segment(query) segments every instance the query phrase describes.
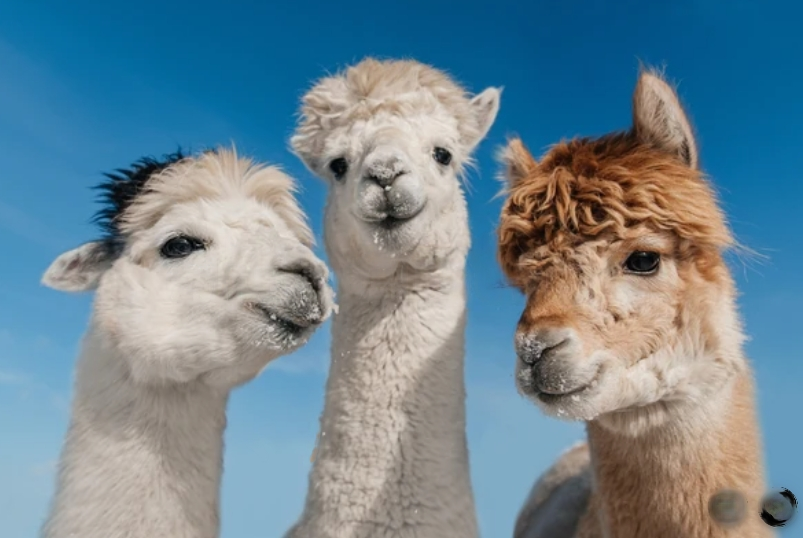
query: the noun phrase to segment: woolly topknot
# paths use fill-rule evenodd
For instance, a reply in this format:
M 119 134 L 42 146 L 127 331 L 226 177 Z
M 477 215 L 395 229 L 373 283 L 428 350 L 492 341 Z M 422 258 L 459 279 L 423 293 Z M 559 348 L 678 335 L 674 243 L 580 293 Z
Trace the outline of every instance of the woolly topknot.
M 314 173 L 321 166 L 320 157 L 324 152 L 326 138 L 335 130 L 369 118 L 382 112 L 404 116 L 430 113 L 439 108 L 445 109 L 456 121 L 460 135 L 460 143 L 466 147 L 456 149 L 466 156 L 486 133 L 490 125 L 486 118 L 495 117 L 498 106 L 498 90 L 488 93 L 480 103 L 473 102 L 475 98 L 445 72 L 413 60 L 390 60 L 382 61 L 369 57 L 335 75 L 321 78 L 303 97 L 298 126 L 290 141 L 292 149 Z
M 314 239 L 306 218 L 295 197 L 297 186 L 294 180 L 276 167 L 258 163 L 238 155 L 235 149 L 206 149 L 195 156 L 186 155 L 180 149 L 159 159 L 148 157 L 141 158 L 128 168 L 104 174 L 108 180 L 98 186 L 104 206 L 98 211 L 93 220 L 100 226 L 104 234 L 101 241 L 109 254 L 116 255 L 121 251 L 127 235 L 152 226 L 174 205 L 201 198 L 211 200 L 234 196 L 253 197 L 277 213 L 288 225 L 301 242 L 308 246 L 314 245 Z
M 628 131 L 611 133 L 595 138 L 578 138 L 554 145 L 539 164 L 520 140 L 512 140 L 503 153 L 508 190 L 498 231 L 498 259 L 509 278 L 514 278 L 526 266 L 536 264 L 532 254 L 535 250 L 560 252 L 597 237 L 624 238 L 635 228 L 644 226 L 655 231 L 673 233 L 681 242 L 680 247 L 706 253 L 711 261 L 721 256 L 722 251 L 736 245 L 714 191 L 698 167 L 697 145 L 691 125 L 675 90 L 658 71 L 642 69 L 632 97 L 632 126 Z
M 116 248 L 121 241 L 120 219 L 124 213 L 140 195 L 147 191 L 147 183 L 155 175 L 187 157 L 179 147 L 174 153 L 166 154 L 160 159 L 148 156 L 139 159 L 126 169 L 121 168 L 114 171 L 102 174 L 108 179 L 94 188 L 102 192 L 99 198 L 103 206 L 95 215 L 92 220 L 99 225 L 104 235 L 103 241 L 111 248 Z
M 511 141 L 505 155 L 509 177 L 508 197 L 504 204 L 498 234 L 500 263 L 508 274 L 515 274 L 526 261 L 523 256 L 541 247 L 557 251 L 574 247 L 577 243 L 602 236 L 624 238 L 628 230 L 642 224 L 657 231 L 670 232 L 702 249 L 723 250 L 733 245 L 733 239 L 713 190 L 700 171 L 687 166 L 675 156 L 656 150 L 641 143 L 632 132 L 607 135 L 596 139 L 582 138 L 556 144 L 538 164 L 519 140 Z

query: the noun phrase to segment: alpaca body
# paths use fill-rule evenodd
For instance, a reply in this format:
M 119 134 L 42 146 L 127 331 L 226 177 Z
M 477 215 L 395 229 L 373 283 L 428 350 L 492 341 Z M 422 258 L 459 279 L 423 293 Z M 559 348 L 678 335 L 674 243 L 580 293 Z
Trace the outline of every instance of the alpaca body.
M 63 291 L 96 291 L 90 323 L 76 367 L 71 419 L 60 459 L 55 496 L 42 532 L 44 538 L 216 538 L 219 534 L 219 499 L 226 406 L 230 391 L 257 376 L 269 362 L 302 346 L 330 313 L 332 294 L 326 282 L 328 270 L 310 249 L 313 239 L 294 197 L 292 180 L 274 168 L 259 166 L 222 149 L 189 159 L 177 154 L 162 162 L 146 158 L 111 178 L 105 187 L 110 205 L 99 215 L 108 235 L 60 255 L 43 276 L 44 284 Z
M 63 450 L 59 474 L 60 487 L 53 502 L 52 515 L 45 526 L 44 537 L 120 538 L 132 536 L 155 538 L 215 538 L 219 532 L 218 512 L 227 393 L 198 382 L 166 387 L 138 386 L 125 371 L 123 358 L 118 358 L 100 333 L 90 331 L 83 344 L 83 351 L 76 368 L 75 397 L 72 406 L 72 415 Z
M 695 418 L 693 409 L 684 419 L 643 436 L 633 437 L 616 434 L 593 422 L 587 423 L 588 443 L 561 458 L 554 466 L 566 468 L 559 480 L 549 484 L 540 483 L 535 486 L 517 520 L 516 538 L 604 538 L 649 536 L 657 538 L 668 538 L 678 536 L 724 538 L 773 536 L 771 529 L 758 517 L 765 484 L 760 466 L 761 452 L 754 408 L 754 389 L 750 374 L 745 372 L 733 381 L 713 403 L 719 408 L 704 407 Z M 718 524 L 709 514 L 709 502 L 712 496 L 725 489 L 743 493 L 746 504 L 745 524 L 731 529 Z M 560 514 L 568 514 L 566 521 L 556 522 Z
M 400 283 L 392 288 L 367 284 L 356 290 L 338 289 L 339 312 L 333 320 L 332 361 L 324 413 L 304 519 L 291 536 L 407 537 L 420 536 L 472 536 L 477 534 L 466 449 L 463 369 L 465 306 L 462 274 L 423 275 L 417 285 Z
M 547 471 L 536 481 L 518 515 L 513 534 L 514 538 L 539 538 L 543 537 L 564 538 L 575 538 L 580 520 L 589 517 L 589 501 L 592 495 L 592 474 L 588 442 L 582 442 L 565 451 Z
M 477 525 L 468 464 L 464 388 L 465 260 L 470 244 L 466 204 L 458 177 L 474 149 L 493 123 L 498 109 L 499 92 L 492 88 L 472 97 L 441 72 L 413 61 L 378 62 L 369 58 L 341 74 L 323 79 L 305 96 L 301 124 L 292 139 L 294 150 L 314 173 L 330 181 L 323 232 L 330 263 L 337 276 L 339 311 L 333 320 L 332 358 L 318 443 L 304 513 L 288 535 L 293 538 L 476 538 Z
M 688 119 L 674 91 L 657 73 L 642 73 L 633 96 L 633 124 L 631 130 L 556 144 L 538 163 L 518 140 L 510 143 L 506 155 L 510 192 L 500 224 L 499 259 L 510 281 L 528 296 L 515 336 L 517 388 L 550 416 L 586 421 L 588 444 L 569 451 L 535 486 L 516 524 L 516 538 L 675 538 L 764 538 L 773 534 L 759 516 L 764 487 L 763 458 L 755 407 L 752 371 L 742 349 L 745 338 L 736 306 L 736 288 L 722 253 L 736 244 L 711 186 L 698 168 L 697 146 Z M 746 504 L 739 520 L 718 519 L 708 511 L 713 496 L 728 491 L 737 493 Z
M 703 406 L 699 417 L 688 416 L 685 420 L 670 424 L 634 438 L 623 436 L 593 422 L 588 424 L 588 435 L 596 482 L 593 499 L 611 537 L 641 536 L 647 534 L 656 538 L 668 538 L 677 536 L 718 538 L 733 537 L 755 538 L 772 536 L 773 532 L 759 517 L 765 485 L 761 468 L 762 458 L 754 408 L 753 385 L 750 373 L 742 373 L 733 379 L 715 398 L 711 407 Z M 741 493 L 747 501 L 743 524 L 730 528 L 717 522 L 709 512 L 709 502 L 714 495 L 724 490 L 733 490 Z M 578 536 L 584 538 L 584 528 Z M 590 520 L 585 528 L 593 527 Z

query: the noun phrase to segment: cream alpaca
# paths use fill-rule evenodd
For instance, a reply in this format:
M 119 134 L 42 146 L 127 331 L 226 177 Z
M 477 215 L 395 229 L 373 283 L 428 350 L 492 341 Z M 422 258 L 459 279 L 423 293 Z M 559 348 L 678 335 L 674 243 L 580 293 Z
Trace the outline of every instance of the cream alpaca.
M 77 364 L 72 416 L 61 457 L 55 498 L 41 535 L 45 538 L 214 538 L 220 533 L 218 512 L 226 402 L 231 389 L 254 378 L 271 360 L 299 348 L 330 313 L 332 293 L 326 282 L 328 269 L 311 253 L 312 235 L 293 196 L 294 182 L 276 168 L 255 165 L 231 151 L 220 150 L 189 159 L 176 154 L 163 161 L 144 159 L 104 184 L 109 205 L 99 216 L 107 231 L 107 238 L 85 244 L 58 257 L 43 276 L 44 285 L 69 292 L 97 289 L 90 323 Z
M 293 149 L 313 172 L 329 181 L 324 234 L 329 260 L 337 276 L 339 312 L 333 319 L 332 360 L 319 438 L 304 514 L 288 535 L 297 538 L 433 538 L 477 536 L 477 525 L 469 472 L 465 428 L 464 351 L 465 306 L 464 265 L 470 242 L 466 205 L 459 178 L 462 169 L 495 120 L 499 104 L 499 90 L 492 88 L 472 97 L 440 71 L 413 61 L 379 61 L 367 59 L 337 76 L 322 79 L 304 98 L 301 124 L 292 139 Z
M 643 73 L 633 96 L 633 128 L 628 132 L 558 144 L 538 164 L 519 141 L 512 141 L 506 153 L 509 189 L 499 228 L 499 258 L 508 278 L 527 295 L 527 304 L 516 331 L 517 387 L 548 414 L 587 422 L 588 444 L 572 448 L 535 486 L 517 522 L 515 537 L 698 538 L 754 538 L 772 535 L 758 515 L 764 484 L 761 445 L 755 410 L 751 369 L 742 352 L 743 336 L 735 303 L 736 290 L 721 253 L 734 243 L 715 196 L 698 168 L 697 149 L 690 125 L 674 91 L 656 74 Z M 748 504 L 742 523 L 732 528 L 718 523 L 708 513 L 709 498 L 724 489 L 739 491 Z

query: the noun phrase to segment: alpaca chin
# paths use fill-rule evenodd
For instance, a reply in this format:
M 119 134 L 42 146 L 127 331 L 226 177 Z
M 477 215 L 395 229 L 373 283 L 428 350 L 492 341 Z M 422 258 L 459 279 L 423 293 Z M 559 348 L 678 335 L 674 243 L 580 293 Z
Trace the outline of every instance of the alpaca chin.
M 426 234 L 427 228 L 424 221 L 425 217 L 420 214 L 409 219 L 400 220 L 389 217 L 383 221 L 364 223 L 365 239 L 369 240 L 377 252 L 400 261 L 413 254 L 414 250 L 421 240 L 422 235 Z
M 679 410 L 680 404 L 671 402 L 661 401 L 641 407 L 621 410 L 603 414 L 596 418 L 596 422 L 609 431 L 631 438 L 646 434 L 652 430 L 659 428 L 667 424 Z

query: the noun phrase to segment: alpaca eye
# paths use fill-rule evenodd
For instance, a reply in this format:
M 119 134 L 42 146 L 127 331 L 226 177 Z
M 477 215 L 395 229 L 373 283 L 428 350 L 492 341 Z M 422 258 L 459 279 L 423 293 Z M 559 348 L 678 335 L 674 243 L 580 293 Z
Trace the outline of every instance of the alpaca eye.
M 642 274 L 649 274 L 653 273 L 657 270 L 660 260 L 660 256 L 657 252 L 639 251 L 634 251 L 627 259 L 625 263 L 626 270 L 633 273 Z
M 177 259 L 184 258 L 196 251 L 205 249 L 204 243 L 199 239 L 192 237 L 181 235 L 170 239 L 163 244 L 160 250 L 160 254 L 163 258 L 170 259 Z
M 329 167 L 336 179 L 341 180 L 346 173 L 348 169 L 348 163 L 345 158 L 340 157 L 335 159 L 330 162 Z
M 452 158 L 452 154 L 447 150 L 440 147 L 436 147 L 433 151 L 433 157 L 436 161 L 442 165 L 446 166 L 450 163 Z

